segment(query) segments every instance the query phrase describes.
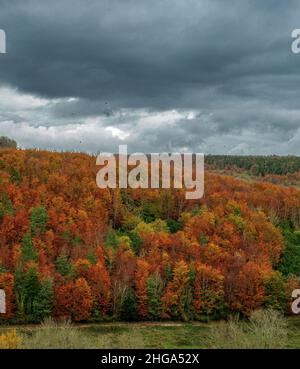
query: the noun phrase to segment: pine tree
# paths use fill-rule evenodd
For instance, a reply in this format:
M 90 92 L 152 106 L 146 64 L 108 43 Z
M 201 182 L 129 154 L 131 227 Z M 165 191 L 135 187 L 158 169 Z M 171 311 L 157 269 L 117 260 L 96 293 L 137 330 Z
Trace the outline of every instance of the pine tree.
M 38 271 L 34 268 L 30 268 L 26 274 L 25 277 L 23 286 L 24 290 L 25 298 L 25 308 L 26 314 L 31 315 L 33 315 L 33 308 L 34 302 L 39 293 L 40 293 L 41 285 L 39 281 Z
M 21 247 L 21 258 L 22 262 L 26 262 L 32 260 L 32 261 L 36 261 L 38 260 L 38 256 L 36 251 L 33 245 L 32 240 L 30 233 L 26 233 L 28 234 L 25 234 L 22 240 Z
M 36 319 L 40 321 L 44 320 L 46 317 L 50 316 L 53 308 L 54 295 L 52 279 L 48 277 L 42 282 L 41 287 L 33 303 L 33 314 Z
M 36 208 L 32 211 L 30 218 L 30 224 L 32 232 L 35 235 L 39 235 L 45 232 L 48 219 L 48 214 L 45 208 L 46 207 L 41 206 Z
M 21 269 L 17 268 L 14 275 L 15 282 L 14 289 L 15 299 L 16 305 L 17 315 L 19 319 L 24 319 L 25 317 L 25 301 L 24 280 L 24 275 Z
M 155 320 L 159 318 L 160 312 L 160 308 L 161 306 L 159 297 L 158 292 L 157 280 L 152 276 L 148 278 L 147 282 L 148 302 L 148 306 L 149 318 L 153 320 Z
M 121 308 L 121 312 L 120 316 L 122 320 L 127 321 L 134 321 L 138 320 L 137 306 L 137 302 L 134 290 L 131 287 L 128 291 L 126 296 L 122 304 Z
M 14 213 L 14 211 L 12 203 L 7 193 L 1 193 L 0 196 L 0 219 L 4 216 L 8 214 L 9 215 L 13 215 Z
M 1 136 L 0 139 L 0 148 L 17 148 L 17 143 L 16 141 L 5 136 Z
M 57 259 L 55 263 L 56 269 L 61 275 L 65 276 L 69 275 L 70 271 L 71 271 L 71 267 L 69 263 L 68 258 L 66 255 L 62 254 Z

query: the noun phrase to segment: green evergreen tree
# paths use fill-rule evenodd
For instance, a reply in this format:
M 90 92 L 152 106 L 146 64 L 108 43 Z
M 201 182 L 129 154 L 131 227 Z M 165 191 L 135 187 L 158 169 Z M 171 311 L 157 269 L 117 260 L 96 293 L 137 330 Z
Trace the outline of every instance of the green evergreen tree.
M 112 230 L 108 232 L 105 239 L 105 245 L 108 247 L 113 248 L 117 248 L 119 245 L 119 240 L 117 235 L 115 231 Z
M 148 278 L 147 283 L 148 304 L 149 317 L 153 320 L 155 320 L 159 318 L 160 312 L 160 306 L 161 308 L 160 299 L 158 293 L 158 289 L 157 282 L 155 278 L 151 276 L 151 277 Z
M 24 279 L 24 274 L 20 268 L 17 268 L 14 274 L 14 279 L 15 281 L 14 286 L 14 290 L 16 309 L 16 316 L 21 320 L 25 319 L 25 300 Z
M 47 278 L 42 282 L 41 287 L 33 303 L 33 314 L 36 319 L 40 321 L 44 320 L 45 318 L 50 316 L 53 308 L 54 295 L 53 286 L 53 282 L 51 278 Z
M 281 226 L 283 230 L 282 232 L 284 236 L 285 242 L 285 248 L 280 262 L 278 266 L 278 270 L 285 276 L 293 275 L 300 276 L 300 231 L 293 229 L 289 224 L 285 224 Z
M 71 271 L 71 267 L 69 261 L 68 262 L 68 258 L 65 254 L 61 254 L 57 259 L 55 263 L 56 271 L 62 275 L 64 276 L 68 276 L 69 275 Z
M 282 311 L 280 312 L 285 312 L 288 302 L 286 294 L 286 282 L 284 278 L 281 274 L 280 272 L 276 272 L 273 277 L 269 280 L 265 287 L 265 307 L 270 309 L 277 310 Z
M 37 261 L 38 261 L 38 255 L 33 245 L 32 240 L 30 233 L 28 233 L 24 235 L 24 236 L 21 243 L 21 258 L 22 262 L 26 262 L 30 260 Z
M 0 148 L 17 148 L 17 143 L 16 141 L 5 136 L 1 136 L 0 139 Z
M 135 232 L 133 230 L 129 235 L 131 242 L 131 247 L 135 254 L 135 255 L 139 255 L 141 246 L 142 246 L 142 241 L 141 237 Z
M 48 214 L 45 208 L 46 207 L 41 206 L 34 209 L 33 210 L 30 217 L 30 222 L 31 230 L 34 235 L 39 235 L 45 232 L 48 219 Z
M 145 222 L 148 223 L 154 222 L 156 218 L 157 214 L 157 210 L 155 207 L 155 205 L 149 202 L 145 202 L 142 211 L 142 217 Z
M 1 193 L 0 196 L 0 219 L 4 217 L 2 216 L 9 215 L 13 215 L 14 213 L 14 211 L 12 203 L 7 193 Z
M 120 318 L 125 321 L 134 321 L 138 320 L 137 305 L 137 303 L 136 296 L 134 291 L 131 287 L 128 291 L 126 296 L 122 304 L 121 309 Z
M 41 283 L 40 285 L 38 271 L 34 268 L 30 268 L 25 275 L 24 283 L 23 285 L 25 297 L 25 310 L 26 314 L 30 315 L 34 315 L 34 311 L 33 308 L 34 302 L 39 293 L 41 288 Z
M 173 219 L 168 219 L 167 221 L 167 225 L 169 230 L 171 233 L 175 233 L 182 229 L 182 224 L 179 222 Z
M 94 251 L 90 251 L 89 253 L 88 251 L 86 258 L 89 260 L 92 265 L 96 265 L 98 260 L 98 259 Z
M 16 184 L 20 184 L 22 182 L 22 178 L 21 174 L 17 168 L 10 168 L 9 173 L 10 171 L 11 181 Z

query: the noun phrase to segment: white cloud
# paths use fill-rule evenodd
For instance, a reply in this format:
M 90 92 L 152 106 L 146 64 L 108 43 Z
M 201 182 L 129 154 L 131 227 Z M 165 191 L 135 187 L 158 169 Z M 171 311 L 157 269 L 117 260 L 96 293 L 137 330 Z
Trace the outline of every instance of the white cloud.
M 106 127 L 106 129 L 104 130 L 111 132 L 112 136 L 112 137 L 116 137 L 120 139 L 121 140 L 123 140 L 130 136 L 130 134 L 125 132 L 118 128 L 114 127 Z
M 209 110 L 205 111 L 193 109 L 176 109 L 161 111 L 157 111 L 142 109 L 121 109 L 108 115 L 88 116 L 56 115 L 56 106 L 67 109 L 84 106 L 85 102 L 75 97 L 69 97 L 62 99 L 44 99 L 7 87 L 0 87 L 0 135 L 6 135 L 16 140 L 21 148 L 41 148 L 53 150 L 75 150 L 93 152 L 103 151 L 118 152 L 118 144 L 128 144 L 128 152 L 143 152 L 188 151 L 208 153 L 247 154 L 300 154 L 300 130 L 297 126 L 300 111 L 295 109 L 289 111 L 285 109 L 271 109 L 259 103 L 225 107 L 221 110 L 213 111 Z M 284 119 L 286 129 L 282 132 L 281 123 Z M 227 125 L 230 120 L 231 126 Z M 84 111 L 88 112 L 85 106 Z
M 21 110 L 26 109 L 28 110 L 46 106 L 51 101 L 46 99 L 41 98 L 28 94 L 24 94 L 20 92 L 16 89 L 14 89 L 7 87 L 0 87 L 0 109 L 2 110 L 6 109 Z

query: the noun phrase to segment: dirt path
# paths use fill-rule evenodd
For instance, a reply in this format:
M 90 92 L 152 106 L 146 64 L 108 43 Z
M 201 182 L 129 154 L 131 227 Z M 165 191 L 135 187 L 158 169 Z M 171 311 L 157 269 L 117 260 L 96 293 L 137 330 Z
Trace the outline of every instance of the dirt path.
M 99 326 L 108 327 L 130 327 L 128 326 L 135 327 L 180 327 L 184 326 L 188 324 L 195 326 L 203 326 L 204 323 L 196 322 L 190 322 L 188 323 L 167 321 L 169 322 L 110 322 L 88 323 L 74 323 L 73 326 L 80 328 L 91 328 Z M 14 325 L 6 325 L 0 324 L 0 328 L 9 329 L 20 329 L 27 330 L 27 329 L 31 330 L 39 328 L 41 326 L 38 324 Z

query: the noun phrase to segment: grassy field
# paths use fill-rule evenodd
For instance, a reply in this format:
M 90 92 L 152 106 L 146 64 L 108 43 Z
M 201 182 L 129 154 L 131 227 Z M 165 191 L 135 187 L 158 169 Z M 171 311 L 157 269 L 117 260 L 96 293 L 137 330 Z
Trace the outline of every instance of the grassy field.
M 16 328 L 18 336 L 22 338 L 22 343 L 19 347 L 32 348 L 163 348 L 197 349 L 202 348 L 300 348 L 300 318 L 294 317 L 278 321 L 251 322 L 246 324 L 234 321 L 206 323 L 176 323 L 172 322 L 156 323 L 110 323 L 79 325 L 73 326 L 68 323 L 58 324 L 50 321 L 41 326 L 24 326 Z M 13 327 L 1 327 L 0 334 L 13 330 Z
M 287 348 L 300 348 L 300 317 L 294 317 L 289 319 L 288 318 L 289 335 L 288 337 Z
M 123 339 L 126 347 L 126 342 L 128 342 L 132 348 L 136 342 L 138 348 L 205 348 L 206 346 L 207 334 L 210 328 L 208 324 L 176 324 L 172 323 L 156 325 L 141 324 L 129 324 L 109 326 L 102 326 L 96 325 L 82 329 L 90 335 L 96 336 L 99 335 L 112 335 L 112 339 L 113 347 L 117 348 L 119 345 L 123 346 Z

